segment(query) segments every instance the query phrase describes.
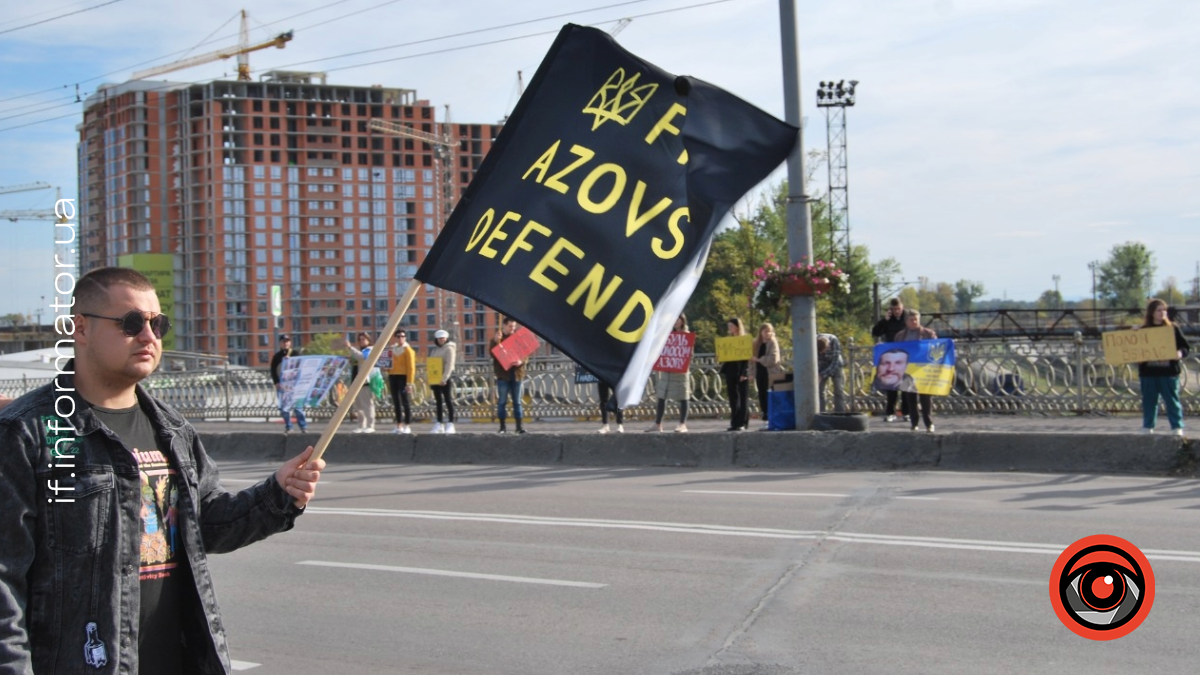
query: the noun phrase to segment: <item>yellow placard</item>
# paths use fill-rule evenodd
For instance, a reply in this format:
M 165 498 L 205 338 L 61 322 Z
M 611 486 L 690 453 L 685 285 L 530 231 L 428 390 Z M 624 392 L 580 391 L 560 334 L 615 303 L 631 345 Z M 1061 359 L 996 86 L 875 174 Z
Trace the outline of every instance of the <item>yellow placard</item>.
M 747 335 L 741 336 L 719 337 L 715 338 L 717 359 L 718 362 L 741 361 L 747 361 L 751 358 L 754 338 Z
M 1107 365 L 1117 365 L 1150 361 L 1159 361 L 1174 360 L 1178 358 L 1173 326 L 1160 326 L 1151 328 L 1143 328 L 1136 330 L 1122 330 L 1102 333 L 1103 351 Z
M 439 357 L 429 357 L 426 361 L 426 371 L 429 385 L 441 385 L 443 382 L 443 370 L 444 366 L 443 359 Z

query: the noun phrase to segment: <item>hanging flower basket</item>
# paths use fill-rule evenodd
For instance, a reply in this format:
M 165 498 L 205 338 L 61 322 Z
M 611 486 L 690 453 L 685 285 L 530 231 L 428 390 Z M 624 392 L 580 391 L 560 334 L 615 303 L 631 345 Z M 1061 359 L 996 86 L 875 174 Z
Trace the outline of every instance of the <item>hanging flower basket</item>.
M 781 281 L 780 288 L 781 293 L 786 296 L 809 296 L 820 295 L 829 292 L 831 284 L 828 280 L 822 279 L 785 278 Z
M 769 256 L 754 273 L 754 289 L 750 302 L 750 307 L 764 314 L 779 310 L 787 305 L 789 296 L 820 296 L 832 293 L 848 293 L 850 289 L 848 274 L 837 267 L 834 263 L 818 260 L 811 263 L 803 259 L 788 267 L 782 266 Z

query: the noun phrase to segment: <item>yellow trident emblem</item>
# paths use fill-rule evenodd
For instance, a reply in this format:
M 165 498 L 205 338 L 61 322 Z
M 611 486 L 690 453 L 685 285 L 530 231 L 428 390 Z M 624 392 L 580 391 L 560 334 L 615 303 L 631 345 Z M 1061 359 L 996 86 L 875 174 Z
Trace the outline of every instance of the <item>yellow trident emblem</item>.
M 657 89 L 659 85 L 655 83 L 637 86 L 641 73 L 636 73 L 627 79 L 624 68 L 618 68 L 592 98 L 582 112 L 594 115 L 593 131 L 606 121 L 615 121 L 623 126 L 628 124 L 642 108 Z
M 940 363 L 944 361 L 947 350 L 947 344 L 943 342 L 939 342 L 930 346 L 928 350 L 928 355 L 931 362 L 936 363 Z

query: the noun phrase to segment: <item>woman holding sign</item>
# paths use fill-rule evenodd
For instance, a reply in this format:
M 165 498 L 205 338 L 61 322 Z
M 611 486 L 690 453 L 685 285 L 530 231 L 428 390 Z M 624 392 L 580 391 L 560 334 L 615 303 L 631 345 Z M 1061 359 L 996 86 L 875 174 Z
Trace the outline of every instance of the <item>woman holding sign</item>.
M 689 430 L 686 425 L 691 394 L 691 384 L 690 371 L 684 363 L 683 372 L 656 370 L 654 384 L 657 401 L 655 424 L 646 431 L 651 432 L 663 432 L 662 426 L 667 400 L 674 400 L 678 402 L 680 410 L 680 421 L 674 432 L 685 433 Z M 689 333 L 686 315 L 682 314 L 677 318 L 672 332 L 685 334 Z M 683 354 L 690 364 L 690 348 L 685 350 Z
M 1148 361 L 1139 363 L 1139 377 L 1142 396 L 1143 424 L 1146 433 L 1153 433 L 1157 419 L 1159 397 L 1163 401 L 1172 433 L 1179 435 L 1183 435 L 1183 416 L 1179 393 L 1179 376 L 1181 372 L 1181 360 L 1191 352 L 1179 326 L 1170 321 L 1167 315 L 1167 305 L 1162 299 L 1152 299 L 1148 304 L 1142 328 L 1169 326 L 1173 328 L 1177 359 L 1161 361 Z
M 901 392 L 903 399 L 902 408 L 907 410 L 910 416 L 911 430 L 916 431 L 919 425 L 918 410 L 918 403 L 927 431 L 931 433 L 935 430 L 931 415 L 932 399 L 931 394 L 920 394 L 915 391 L 907 391 L 902 385 Z M 937 339 L 937 334 L 931 329 L 924 327 L 920 324 L 920 312 L 913 309 L 906 309 L 903 314 L 906 328 L 895 334 L 892 342 L 902 342 Z
M 451 434 L 455 433 L 455 415 L 453 399 L 453 384 L 451 379 L 456 363 L 456 343 L 449 339 L 449 333 L 444 330 L 437 330 L 434 334 L 436 346 L 431 350 L 427 363 L 427 368 L 434 359 L 440 360 L 441 372 L 438 383 L 434 383 L 431 378 L 431 387 L 436 403 L 436 422 L 433 429 L 433 433 L 444 433 Z M 443 404 L 448 415 L 448 421 L 443 426 Z
M 727 393 L 731 408 L 731 418 L 729 431 L 745 431 L 749 421 L 748 396 L 749 372 L 749 360 L 725 361 L 721 366 L 721 372 L 726 383 Z M 740 318 L 735 317 L 727 320 L 727 331 L 730 338 L 745 335 L 745 328 Z

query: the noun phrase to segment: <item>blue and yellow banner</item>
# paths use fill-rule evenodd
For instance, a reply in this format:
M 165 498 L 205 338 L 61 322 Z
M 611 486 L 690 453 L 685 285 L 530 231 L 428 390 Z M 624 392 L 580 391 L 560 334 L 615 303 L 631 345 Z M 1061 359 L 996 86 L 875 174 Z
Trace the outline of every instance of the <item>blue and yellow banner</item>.
M 874 368 L 872 388 L 877 391 L 897 391 L 944 396 L 949 395 L 954 383 L 956 356 L 954 341 L 950 339 L 935 339 L 929 340 L 884 343 L 874 346 Z

